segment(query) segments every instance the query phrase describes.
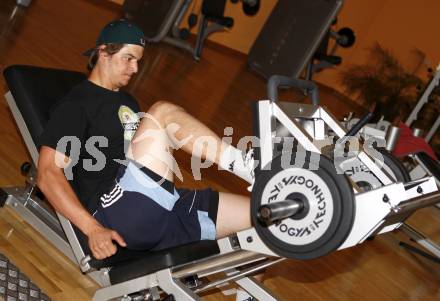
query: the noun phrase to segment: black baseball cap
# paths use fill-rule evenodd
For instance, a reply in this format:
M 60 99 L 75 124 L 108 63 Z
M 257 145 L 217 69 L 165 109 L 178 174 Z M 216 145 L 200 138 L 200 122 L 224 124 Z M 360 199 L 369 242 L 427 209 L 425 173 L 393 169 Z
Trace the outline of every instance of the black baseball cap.
M 91 48 L 82 54 L 86 56 L 90 56 L 93 53 L 97 46 L 104 44 L 114 43 L 131 44 L 137 45 L 145 47 L 146 43 L 145 35 L 141 29 L 132 23 L 125 19 L 120 19 L 111 22 L 106 25 L 101 31 L 96 42 L 95 48 Z

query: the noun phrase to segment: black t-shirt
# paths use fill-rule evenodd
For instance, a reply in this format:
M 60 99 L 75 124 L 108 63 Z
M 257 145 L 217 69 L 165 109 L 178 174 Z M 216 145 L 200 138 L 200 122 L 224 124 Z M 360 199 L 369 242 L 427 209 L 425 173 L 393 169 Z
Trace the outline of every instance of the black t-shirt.
M 136 113 L 140 111 L 139 105 L 133 97 L 127 93 L 122 91 L 115 92 L 94 84 L 87 79 L 74 88 L 59 102 L 52 108 L 49 121 L 39 141 L 39 146 L 47 146 L 67 155 L 72 161 L 73 167 L 65 169 L 65 174 L 75 192 L 83 205 L 91 212 L 95 211 L 99 203 L 99 197 L 110 190 L 114 184 L 115 177 L 118 169 L 125 159 L 125 150 L 132 136 L 137 128 L 139 119 Z

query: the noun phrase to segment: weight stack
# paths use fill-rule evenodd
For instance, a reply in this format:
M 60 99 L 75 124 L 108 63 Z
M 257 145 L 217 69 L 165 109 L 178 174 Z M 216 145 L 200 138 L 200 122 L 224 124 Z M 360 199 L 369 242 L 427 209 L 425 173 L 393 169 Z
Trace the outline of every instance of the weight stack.
M 248 63 L 251 69 L 252 69 L 266 78 L 276 74 L 297 78 L 302 72 L 328 31 L 332 22 L 336 17 L 342 5 L 343 0 L 279 0 L 271 13 L 253 45 L 248 56 Z

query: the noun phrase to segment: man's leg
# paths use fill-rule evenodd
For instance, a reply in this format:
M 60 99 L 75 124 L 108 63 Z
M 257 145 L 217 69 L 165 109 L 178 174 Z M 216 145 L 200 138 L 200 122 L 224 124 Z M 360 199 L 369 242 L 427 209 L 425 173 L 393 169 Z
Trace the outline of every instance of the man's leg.
M 225 169 L 229 169 L 230 162 L 241 160 L 239 151 L 223 141 L 209 128 L 179 107 L 166 102 L 158 102 L 151 107 L 146 116 L 142 120 L 130 146 L 127 156 L 167 179 L 173 182 L 173 174 L 169 169 L 174 163 L 172 159 L 172 150 L 180 147 L 189 154 L 198 153 L 201 158 L 215 163 Z M 216 237 L 221 238 L 251 227 L 250 210 L 250 202 L 249 197 L 228 193 L 220 192 L 216 228 Z M 197 139 L 201 137 L 211 137 L 215 144 L 197 144 Z M 248 294 L 240 289 L 237 295 L 237 300 L 248 300 Z M 262 274 L 254 276 L 257 280 L 262 281 Z M 243 176 L 249 183 L 252 179 L 247 176 Z M 153 135 L 148 135 L 149 131 Z
M 217 225 L 216 223 L 217 238 L 221 238 L 251 227 L 250 208 L 250 201 L 249 197 L 244 196 L 230 193 L 219 192 L 219 204 L 217 216 Z
M 247 229 L 251 227 L 250 206 L 250 201 L 249 197 L 228 193 L 219 192 L 219 204 L 217 216 L 217 225 L 216 223 L 217 238 L 221 238 L 235 233 L 241 230 Z M 239 287 L 238 287 L 236 295 L 236 301 L 251 301 L 256 300 L 249 295 L 246 291 Z M 262 271 L 252 277 L 262 283 L 264 276 L 264 271 Z
M 173 175 L 170 169 L 174 164 L 172 153 L 173 149 L 181 148 L 186 152 L 190 154 L 197 154 L 201 158 L 215 163 L 221 167 L 230 171 L 249 182 L 253 181 L 250 171 L 243 164 L 243 157 L 241 151 L 235 148 L 223 141 L 211 130 L 205 125 L 189 114 L 183 108 L 167 102 L 156 102 L 149 110 L 146 116 L 142 119 L 130 146 L 127 156 L 160 175 L 171 181 L 173 180 Z M 198 143 L 204 139 L 199 138 L 209 138 L 210 143 Z M 230 167 L 232 162 L 234 168 Z

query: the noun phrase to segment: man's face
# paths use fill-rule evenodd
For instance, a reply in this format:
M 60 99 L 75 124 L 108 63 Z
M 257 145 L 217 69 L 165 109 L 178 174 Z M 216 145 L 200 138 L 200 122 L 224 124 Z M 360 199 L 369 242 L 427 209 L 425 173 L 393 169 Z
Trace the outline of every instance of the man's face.
M 120 51 L 112 55 L 105 55 L 108 64 L 106 69 L 109 81 L 113 89 L 117 90 L 122 87 L 126 86 L 129 82 L 131 78 L 138 70 L 138 61 L 142 58 L 144 49 L 143 47 L 138 45 L 128 44 L 123 47 Z

